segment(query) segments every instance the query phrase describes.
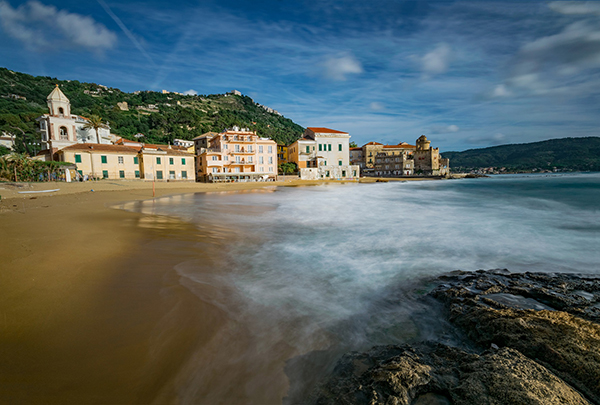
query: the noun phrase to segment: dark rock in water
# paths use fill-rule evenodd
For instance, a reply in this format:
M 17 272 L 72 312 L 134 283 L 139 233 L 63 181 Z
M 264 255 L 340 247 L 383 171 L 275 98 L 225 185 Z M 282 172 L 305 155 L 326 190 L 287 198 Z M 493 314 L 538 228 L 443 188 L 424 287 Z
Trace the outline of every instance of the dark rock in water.
M 414 345 L 376 347 L 365 353 L 352 353 L 344 355 L 329 378 L 317 391 L 312 402 L 318 404 L 573 404 L 600 403 L 600 279 L 571 274 L 511 273 L 505 270 L 471 272 L 454 272 L 438 278 L 439 285 L 429 294 L 444 304 L 450 322 L 465 333 L 481 351 L 474 352 L 441 344 L 425 343 Z

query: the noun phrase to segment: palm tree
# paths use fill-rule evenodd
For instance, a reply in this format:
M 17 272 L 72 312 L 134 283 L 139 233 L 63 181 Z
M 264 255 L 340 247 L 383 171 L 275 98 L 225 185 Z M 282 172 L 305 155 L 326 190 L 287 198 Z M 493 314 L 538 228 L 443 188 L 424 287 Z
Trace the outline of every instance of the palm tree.
M 90 129 L 94 129 L 96 133 L 97 141 L 98 144 L 100 144 L 99 129 L 104 128 L 108 128 L 108 127 L 103 121 L 101 117 L 97 115 L 91 115 L 87 122 L 82 128 L 86 130 Z

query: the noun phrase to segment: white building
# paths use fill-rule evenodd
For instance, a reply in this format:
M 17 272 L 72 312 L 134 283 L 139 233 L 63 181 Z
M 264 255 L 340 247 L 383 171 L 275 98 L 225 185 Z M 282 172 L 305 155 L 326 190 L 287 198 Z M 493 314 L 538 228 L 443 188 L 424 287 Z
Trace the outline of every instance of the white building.
M 305 132 L 303 138 L 301 138 L 288 147 L 288 160 L 297 164 L 300 171 L 300 177 L 303 179 L 357 179 L 360 175 L 360 167 L 357 165 L 350 165 L 350 154 L 349 141 L 350 137 L 349 133 L 321 127 L 308 127 Z
M 100 128 L 98 135 L 94 129 L 83 129 L 84 125 L 89 121 L 86 118 L 76 115 L 71 114 L 71 107 L 69 99 L 67 98 L 57 85 L 47 97 L 47 102 L 49 110 L 49 114 L 44 114 L 36 119 L 39 123 L 39 130 L 41 134 L 41 140 L 42 150 L 47 150 L 48 160 L 52 160 L 52 155 L 62 148 L 78 143 L 91 143 L 112 144 L 113 138 L 110 133 L 110 128 Z

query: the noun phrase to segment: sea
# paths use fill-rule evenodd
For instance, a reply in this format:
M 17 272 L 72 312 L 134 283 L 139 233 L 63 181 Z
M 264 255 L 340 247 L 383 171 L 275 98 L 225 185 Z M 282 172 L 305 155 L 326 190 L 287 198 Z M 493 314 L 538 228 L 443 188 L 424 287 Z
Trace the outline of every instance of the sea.
M 192 248 L 204 252 L 201 258 L 184 260 L 174 266 L 180 284 L 204 302 L 217 307 L 228 319 L 217 335 L 218 343 L 209 349 L 199 346 L 185 370 L 176 371 L 186 375 L 175 389 L 180 403 L 225 403 L 234 397 L 239 403 L 299 403 L 330 372 L 341 355 L 348 350 L 365 350 L 377 344 L 400 344 L 423 340 L 453 341 L 460 338 L 450 335 L 442 319 L 422 302 L 434 277 L 456 270 L 505 269 L 514 272 L 568 272 L 600 275 L 600 173 L 497 175 L 486 178 L 434 181 L 415 181 L 362 184 L 330 184 L 302 187 L 280 187 L 249 191 L 187 194 L 125 204 L 122 208 L 156 218 L 175 218 L 193 226 L 199 238 Z

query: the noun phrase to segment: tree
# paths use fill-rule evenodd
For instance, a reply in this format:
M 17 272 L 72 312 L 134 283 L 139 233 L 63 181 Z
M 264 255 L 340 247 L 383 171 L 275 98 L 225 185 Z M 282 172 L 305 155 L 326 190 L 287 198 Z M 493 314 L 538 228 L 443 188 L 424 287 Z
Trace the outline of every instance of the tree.
M 103 121 L 101 117 L 97 115 L 91 115 L 87 122 L 82 128 L 86 130 L 90 129 L 94 129 L 96 133 L 97 143 L 100 144 L 99 129 L 104 128 L 108 128 L 108 127 Z
M 350 141 L 349 147 L 351 148 L 355 148 L 359 146 L 353 141 L 351 143 Z

